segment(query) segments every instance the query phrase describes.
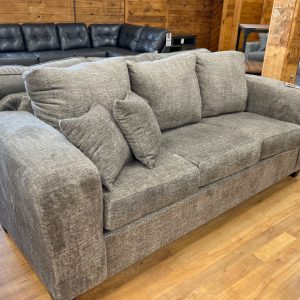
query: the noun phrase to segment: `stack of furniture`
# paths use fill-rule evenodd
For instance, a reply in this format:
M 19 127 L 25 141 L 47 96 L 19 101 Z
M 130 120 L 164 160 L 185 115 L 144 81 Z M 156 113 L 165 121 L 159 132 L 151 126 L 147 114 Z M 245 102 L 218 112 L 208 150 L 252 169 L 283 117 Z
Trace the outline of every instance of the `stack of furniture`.
M 210 53 L 205 49 L 178 54 L 144 54 L 131 57 L 84 62 L 73 59 L 53 65 L 33 68 L 22 74 L 26 84 L 26 92 L 22 94 L 22 101 L 31 102 L 31 112 L 12 111 L 0 113 L 0 222 L 26 256 L 55 300 L 68 300 L 77 296 L 171 242 L 212 219 L 257 193 L 300 169 L 300 129 L 299 90 L 287 87 L 281 82 L 244 73 L 244 55 L 239 52 L 224 52 Z
M 77 56 L 84 57 L 110 57 L 132 55 L 144 52 L 160 52 L 163 48 L 165 44 L 165 40 L 166 30 L 145 26 L 137 26 L 129 24 L 93 24 L 88 27 L 84 24 L 79 23 L 57 24 L 5 24 L 0 25 L 0 65 L 22 65 L 27 66 L 54 60 Z

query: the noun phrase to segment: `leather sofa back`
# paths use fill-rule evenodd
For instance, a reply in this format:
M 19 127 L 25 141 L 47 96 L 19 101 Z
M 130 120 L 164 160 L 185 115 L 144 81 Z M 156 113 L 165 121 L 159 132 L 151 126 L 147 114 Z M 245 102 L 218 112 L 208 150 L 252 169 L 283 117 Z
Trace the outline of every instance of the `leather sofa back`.
M 64 23 L 60 23 L 62 24 L 57 24 L 57 26 L 59 37 L 61 48 L 63 50 L 73 49 L 86 48 L 90 48 L 91 46 L 88 30 L 86 25 L 82 23 L 69 23 L 71 24 Z
M 136 49 L 135 51 L 140 52 L 150 52 L 161 51 L 164 46 L 167 32 L 165 29 L 156 28 L 145 26 L 142 31 L 139 38 Z
M 135 51 L 141 33 L 143 29 L 143 27 L 129 24 L 123 24 L 120 30 L 119 36 L 118 39 L 118 46 L 122 48 L 129 49 L 133 51 Z
M 94 47 L 115 47 L 117 46 L 117 42 L 121 25 L 119 24 L 90 24 L 89 29 L 93 46 Z
M 27 50 L 30 52 L 36 51 L 55 50 L 60 49 L 59 39 L 57 34 L 56 25 L 51 23 L 47 24 L 24 24 L 21 26 L 25 41 Z
M 3 24 L 1 25 L 0 26 L 0 52 L 16 52 L 25 51 L 25 46 L 22 34 L 20 25 L 16 24 Z

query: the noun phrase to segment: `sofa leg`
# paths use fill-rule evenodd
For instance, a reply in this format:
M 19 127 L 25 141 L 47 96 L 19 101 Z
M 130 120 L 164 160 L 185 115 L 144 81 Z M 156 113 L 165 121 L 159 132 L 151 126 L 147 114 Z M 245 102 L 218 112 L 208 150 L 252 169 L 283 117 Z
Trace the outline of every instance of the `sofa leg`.
M 300 172 L 300 171 L 298 171 L 293 173 L 290 175 L 290 176 L 294 178 L 298 176 Z
M 5 233 L 8 234 L 8 232 L 4 226 L 2 224 L 1 226 L 2 228 Z

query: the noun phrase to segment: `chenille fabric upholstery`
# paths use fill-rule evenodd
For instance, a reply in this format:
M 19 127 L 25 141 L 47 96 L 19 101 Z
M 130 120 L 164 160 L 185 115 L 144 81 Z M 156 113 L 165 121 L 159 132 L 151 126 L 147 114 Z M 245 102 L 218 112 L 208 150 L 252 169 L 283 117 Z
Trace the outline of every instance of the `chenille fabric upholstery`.
M 101 175 L 101 180 L 103 184 L 108 190 L 112 190 L 115 179 L 118 175 L 126 162 L 130 160 L 131 154 L 129 147 L 122 133 L 109 112 L 104 107 L 99 104 L 93 104 L 90 110 L 85 114 L 80 117 L 62 120 L 59 121 L 59 125 L 62 133 L 92 161 L 97 167 Z
M 148 167 L 152 169 L 155 165 L 157 155 L 161 145 L 161 132 L 156 118 L 152 110 L 145 100 L 130 90 L 124 100 L 116 100 L 113 109 L 113 117 L 121 129 L 136 159 L 138 160 Z
M 143 62 L 137 63 L 131 62 L 127 62 L 130 78 L 132 91 L 136 93 L 145 99 L 153 110 L 157 118 L 159 125 L 162 130 L 177 127 L 185 124 L 199 122 L 201 119 L 201 97 L 197 78 L 195 70 L 196 58 L 194 54 L 186 53 L 180 55 L 150 62 Z
M 218 117 L 208 118 L 203 120 L 204 123 L 229 129 L 237 133 L 239 132 L 262 143 L 261 150 L 260 159 L 262 159 L 300 146 L 300 126 L 294 124 L 281 121 L 256 114 L 247 112 L 237 113 L 219 116 Z
M 88 111 L 91 105 L 95 102 L 100 103 L 112 113 L 113 102 L 117 99 L 124 99 L 130 87 L 130 83 L 126 63 L 122 61 L 101 61 L 80 64 L 66 68 L 36 68 L 22 75 L 26 83 L 26 89 L 32 101 L 32 105 L 35 115 L 42 120 L 56 128 L 59 129 L 58 121 L 62 119 L 77 117 Z
M 195 166 L 183 158 L 162 148 L 158 155 L 155 168 L 149 169 L 136 161 L 132 161 L 126 164 L 117 178 L 112 192 L 104 192 L 104 227 L 109 230 L 114 230 L 170 204 L 180 200 L 194 193 L 198 190 L 198 185 L 199 171 Z
M 232 112 L 240 112 L 246 109 L 247 96 L 248 94 L 245 73 L 244 54 L 234 51 L 223 51 L 225 52 L 205 53 L 197 53 L 197 63 L 196 68 L 200 89 L 202 101 L 202 117 L 216 116 L 219 115 Z
M 199 124 L 188 125 L 172 130 L 163 132 L 162 146 L 166 148 L 173 153 L 179 155 L 195 165 L 200 170 L 199 182 L 198 186 L 203 186 L 233 174 L 258 162 L 260 153 L 261 143 L 245 135 L 235 131 L 206 124 L 198 123 Z
M 17 93 L 8 95 L 1 100 L 0 103 L 0 111 L 16 111 L 20 107 L 23 97 L 27 95 L 25 92 L 20 92 L 22 93 Z
M 246 75 L 247 82 L 249 94 L 247 102 L 247 111 L 283 121 L 294 123 L 300 125 L 300 90 L 298 89 L 287 87 L 283 82 L 263 77 L 260 77 L 252 75 Z

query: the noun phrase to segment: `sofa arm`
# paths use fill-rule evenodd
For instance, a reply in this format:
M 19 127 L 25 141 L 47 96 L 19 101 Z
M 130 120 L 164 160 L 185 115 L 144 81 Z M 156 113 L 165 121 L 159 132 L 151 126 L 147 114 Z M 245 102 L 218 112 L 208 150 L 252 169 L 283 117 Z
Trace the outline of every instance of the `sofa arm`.
M 248 58 L 248 54 L 252 52 L 258 51 L 258 50 L 260 47 L 260 42 L 248 42 L 247 44 L 246 42 L 245 55 L 246 61 Z
M 279 81 L 263 77 L 256 76 L 252 75 L 246 75 L 248 90 L 247 111 L 263 115 L 269 117 L 288 122 L 294 123 L 300 125 L 300 90 L 295 88 L 287 87 L 284 82 Z
M 99 172 L 91 161 L 84 156 L 81 152 L 64 138 L 59 132 L 29 113 L 23 112 L 0 112 L 0 222 L 6 228 L 28 259 L 52 295 L 56 299 L 71 299 L 93 287 L 105 279 L 107 274 L 106 257 L 106 250 L 103 233 L 102 216 L 102 192 Z

